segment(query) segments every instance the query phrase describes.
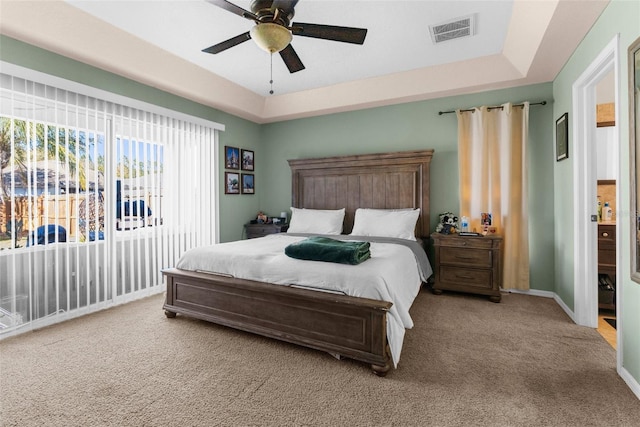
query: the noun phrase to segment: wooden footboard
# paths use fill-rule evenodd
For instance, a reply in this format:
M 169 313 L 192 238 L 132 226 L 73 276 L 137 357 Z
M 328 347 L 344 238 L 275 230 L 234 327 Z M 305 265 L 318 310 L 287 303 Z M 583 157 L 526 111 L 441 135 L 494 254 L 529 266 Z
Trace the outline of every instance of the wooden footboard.
M 391 366 L 386 333 L 386 315 L 392 303 L 266 283 L 174 269 L 162 271 L 167 280 L 167 292 L 164 306 L 165 314 L 169 317 L 181 314 L 242 330 L 343 356 L 371 364 L 373 371 L 378 375 L 384 376 Z

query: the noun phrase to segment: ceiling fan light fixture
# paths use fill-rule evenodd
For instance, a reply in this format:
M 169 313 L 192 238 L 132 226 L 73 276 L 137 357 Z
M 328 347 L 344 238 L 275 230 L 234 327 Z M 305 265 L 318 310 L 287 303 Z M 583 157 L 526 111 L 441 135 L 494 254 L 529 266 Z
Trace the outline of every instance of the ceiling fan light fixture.
M 252 39 L 260 48 L 272 54 L 278 52 L 279 52 L 289 45 L 292 39 L 292 34 L 287 28 L 277 24 L 271 23 L 259 23 L 250 30 L 250 35 Z

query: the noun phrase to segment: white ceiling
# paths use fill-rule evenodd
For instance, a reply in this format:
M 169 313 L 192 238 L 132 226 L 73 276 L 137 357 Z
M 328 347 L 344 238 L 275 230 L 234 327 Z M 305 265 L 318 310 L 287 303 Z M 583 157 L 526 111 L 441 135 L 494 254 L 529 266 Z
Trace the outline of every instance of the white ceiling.
M 4 34 L 187 98 L 260 123 L 369 107 L 552 81 L 607 4 L 609 0 L 479 0 L 367 1 L 301 0 L 296 7 L 293 22 L 301 22 L 367 28 L 368 32 L 363 46 L 295 36 L 292 44 L 307 69 L 290 75 L 278 54 L 273 57 L 274 95 L 269 95 L 270 57 L 250 40 L 216 55 L 200 52 L 205 48 L 248 31 L 254 23 L 202 0 L 131 0 L 127 1 L 83 0 L 56 1 L 0 0 L 0 32 Z M 433 45 L 428 27 L 473 14 L 477 24 L 476 35 Z M 250 11 L 251 0 L 235 0 L 234 4 Z
M 377 76 L 501 53 L 513 5 L 512 1 L 481 2 L 477 1 L 341 1 L 301 0 L 297 5 L 293 22 L 316 23 L 347 26 L 369 29 L 363 46 L 298 36 L 294 36 L 292 45 L 307 68 L 291 75 L 278 54 L 274 56 L 275 93 L 284 94 Z M 263 96 L 269 94 L 270 55 L 252 42 L 246 42 L 216 55 L 202 53 L 202 49 L 250 30 L 255 23 L 203 1 L 131 1 L 71 0 L 71 4 L 129 33 Z M 458 17 L 461 13 L 466 14 L 473 13 L 482 17 L 482 31 L 465 42 L 465 49 L 458 49 L 454 41 L 436 46 L 431 42 L 428 26 Z M 233 0 L 232 3 L 250 11 L 251 0 Z M 390 37 L 391 33 L 401 31 L 401 37 Z

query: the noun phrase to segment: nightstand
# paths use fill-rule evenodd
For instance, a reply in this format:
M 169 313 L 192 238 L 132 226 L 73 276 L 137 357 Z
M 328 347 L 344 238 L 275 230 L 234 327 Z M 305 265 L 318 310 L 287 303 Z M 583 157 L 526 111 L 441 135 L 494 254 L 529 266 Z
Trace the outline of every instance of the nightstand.
M 249 223 L 244 225 L 247 238 L 248 239 L 267 236 L 266 235 L 284 232 L 288 229 L 288 224 L 271 224 Z
M 436 234 L 432 234 L 435 252 L 435 282 L 432 289 L 435 294 L 441 294 L 443 290 L 447 290 L 484 295 L 488 295 L 492 302 L 500 302 L 501 298 L 500 290 L 501 282 L 502 257 L 501 253 L 502 243 L 502 237 L 496 235 L 478 236 L 467 236 Z

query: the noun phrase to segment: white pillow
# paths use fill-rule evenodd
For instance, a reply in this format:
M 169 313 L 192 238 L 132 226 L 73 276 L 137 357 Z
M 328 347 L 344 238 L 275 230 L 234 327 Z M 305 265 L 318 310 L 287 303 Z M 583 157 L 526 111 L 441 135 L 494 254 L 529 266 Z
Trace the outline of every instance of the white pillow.
M 337 210 L 324 210 L 297 208 L 291 207 L 292 214 L 289 227 L 287 232 L 292 233 L 304 233 L 323 234 L 338 235 L 342 233 L 345 208 Z
M 372 209 L 358 208 L 355 213 L 354 224 L 351 235 L 390 237 L 406 239 L 415 241 L 415 226 L 420 213 L 420 209 Z

